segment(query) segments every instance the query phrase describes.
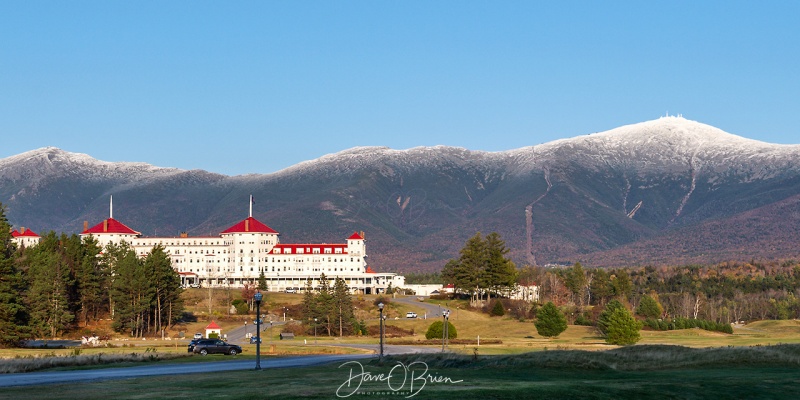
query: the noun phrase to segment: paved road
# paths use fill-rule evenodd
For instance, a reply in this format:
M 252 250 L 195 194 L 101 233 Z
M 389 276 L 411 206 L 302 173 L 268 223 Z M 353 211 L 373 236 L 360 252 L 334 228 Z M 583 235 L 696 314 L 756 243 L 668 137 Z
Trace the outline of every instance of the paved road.
M 248 370 L 255 369 L 255 360 L 229 360 L 225 361 L 185 364 L 154 364 L 132 367 L 69 371 L 17 373 L 0 375 L 0 387 L 42 385 L 71 382 L 137 378 L 149 376 L 203 373 L 225 371 Z M 272 368 L 301 367 L 359 359 L 364 359 L 376 357 L 379 345 L 341 345 L 345 347 L 352 347 L 373 350 L 376 354 L 326 355 L 302 356 L 262 359 L 261 366 L 265 369 Z M 435 352 L 435 348 L 407 346 L 385 345 L 384 350 L 385 355 L 396 354 L 419 353 Z
M 201 363 L 153 365 L 119 368 L 108 368 L 91 370 L 19 373 L 0 375 L 0 387 L 39 385 L 83 381 L 91 381 L 115 379 L 123 379 L 161 375 L 171 375 L 243 370 L 252 370 L 255 366 L 254 360 L 233 360 L 225 361 Z M 263 369 L 308 366 L 358 359 L 370 358 L 374 355 L 322 355 L 318 356 L 312 356 L 273 358 L 260 362 Z
M 424 309 L 424 311 L 418 314 L 418 318 L 437 318 L 442 316 L 442 310 L 448 309 L 441 306 L 434 304 L 422 302 L 418 300 L 417 296 L 399 296 L 391 300 L 393 301 L 405 304 Z M 451 310 L 451 312 L 455 312 L 455 310 Z

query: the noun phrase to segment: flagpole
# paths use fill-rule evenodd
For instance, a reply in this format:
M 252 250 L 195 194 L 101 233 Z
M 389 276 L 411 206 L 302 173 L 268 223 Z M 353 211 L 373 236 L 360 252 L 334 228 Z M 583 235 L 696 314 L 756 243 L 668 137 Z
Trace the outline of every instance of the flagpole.
M 249 217 L 253 218 L 252 217 L 253 201 L 253 197 L 254 196 L 250 195 L 249 213 Z

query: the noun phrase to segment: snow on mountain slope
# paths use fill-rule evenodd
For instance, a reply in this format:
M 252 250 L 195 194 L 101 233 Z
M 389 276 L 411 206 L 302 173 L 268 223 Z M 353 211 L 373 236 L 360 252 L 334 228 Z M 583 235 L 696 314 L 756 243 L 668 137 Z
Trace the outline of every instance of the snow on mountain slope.
M 604 132 L 555 141 L 512 151 L 520 163 L 534 169 L 570 161 L 574 161 L 586 166 L 626 169 L 637 174 L 683 172 L 690 169 L 698 170 L 703 169 L 709 172 L 748 175 L 752 179 L 767 179 L 787 169 L 798 170 L 797 158 L 800 153 L 800 145 L 786 145 L 772 144 L 749 139 L 727 133 L 717 128 L 680 117 L 663 117 L 655 120 L 624 126 Z

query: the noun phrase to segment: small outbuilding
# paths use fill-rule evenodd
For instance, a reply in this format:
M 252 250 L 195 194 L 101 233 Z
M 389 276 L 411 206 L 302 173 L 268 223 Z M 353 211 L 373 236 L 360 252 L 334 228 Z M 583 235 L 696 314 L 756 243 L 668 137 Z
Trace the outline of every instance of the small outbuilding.
M 212 333 L 216 333 L 218 338 L 222 338 L 221 329 L 222 328 L 218 325 L 212 320 L 210 324 L 205 328 L 206 336 L 206 338 L 209 338 Z

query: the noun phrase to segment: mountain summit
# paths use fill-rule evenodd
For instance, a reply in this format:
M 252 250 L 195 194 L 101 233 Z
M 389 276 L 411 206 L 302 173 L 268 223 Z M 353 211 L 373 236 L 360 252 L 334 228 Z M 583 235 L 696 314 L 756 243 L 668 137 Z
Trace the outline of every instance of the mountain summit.
M 273 174 L 231 177 L 207 172 L 154 167 L 143 163 L 110 163 L 53 148 L 40 149 L 0 160 L 0 198 L 12 223 L 42 231 L 80 232 L 83 221 L 96 222 L 106 217 L 108 196 L 114 194 L 116 218 L 147 236 L 176 234 L 213 235 L 244 216 L 250 193 L 259 199 L 253 215 L 281 232 L 286 242 L 337 242 L 348 232 L 365 231 L 371 250 L 371 263 L 386 271 L 439 270 L 475 232 L 498 232 L 506 241 L 517 264 L 571 263 L 580 261 L 590 266 L 699 263 L 735 260 L 797 257 L 800 220 L 800 146 L 759 142 L 733 135 L 708 125 L 678 117 L 667 117 L 601 132 L 503 152 L 487 152 L 440 146 L 395 150 L 383 147 L 359 147 L 307 161 Z

